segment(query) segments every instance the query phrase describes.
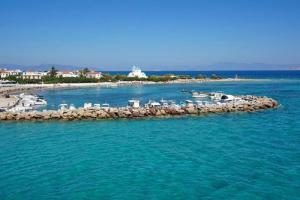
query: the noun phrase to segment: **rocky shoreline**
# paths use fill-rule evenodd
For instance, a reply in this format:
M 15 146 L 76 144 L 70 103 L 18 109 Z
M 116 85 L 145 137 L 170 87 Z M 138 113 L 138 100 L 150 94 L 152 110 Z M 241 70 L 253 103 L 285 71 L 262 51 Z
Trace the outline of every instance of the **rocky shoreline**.
M 201 115 L 211 113 L 243 112 L 252 112 L 260 110 L 269 109 L 274 108 L 278 106 L 278 102 L 272 98 L 264 97 L 260 97 L 249 95 L 239 96 L 238 97 L 245 101 L 241 102 L 243 103 L 229 102 L 220 104 L 200 105 L 196 105 L 173 107 L 153 107 L 149 108 L 143 107 L 136 108 L 126 107 L 94 108 L 82 108 L 71 110 L 55 110 L 41 111 L 19 112 L 4 112 L 0 113 L 0 120 L 5 121 L 28 121 L 37 120 L 41 121 L 56 120 L 69 120 L 67 121 L 75 120 L 92 119 L 96 120 L 107 119 L 118 119 L 122 118 L 131 119 L 139 118 L 156 117 L 162 117 L 164 116 L 169 117 L 173 116 L 196 115 Z

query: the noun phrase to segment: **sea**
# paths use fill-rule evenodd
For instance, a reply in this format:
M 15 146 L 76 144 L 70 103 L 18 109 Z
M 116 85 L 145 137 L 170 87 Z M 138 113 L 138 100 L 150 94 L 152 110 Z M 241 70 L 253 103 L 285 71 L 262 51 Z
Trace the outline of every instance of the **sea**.
M 169 84 L 125 86 L 115 88 L 105 87 L 98 87 L 57 90 L 42 90 L 34 92 L 45 97 L 49 104 L 43 109 L 57 109 L 60 103 L 74 104 L 77 108 L 86 102 L 97 103 L 108 103 L 113 106 L 126 106 L 128 99 L 139 99 L 143 103 L 151 100 L 170 99 L 178 102 L 191 99 L 191 95 L 185 91 L 220 91 L 231 94 L 247 94 L 272 97 L 280 103 L 279 108 L 249 113 L 208 114 L 203 116 L 137 119 L 67 121 L 29 122 L 0 122 L 0 200 L 70 199 L 68 200 L 91 199 L 99 200 L 114 199 L 131 200 L 140 199 L 165 200 L 188 199 L 194 200 L 205 199 L 236 199 L 241 200 L 250 199 L 295 200 L 300 198 L 300 71 L 216 71 L 212 72 L 146 72 L 150 74 L 160 74 L 169 73 L 195 76 L 199 74 L 209 75 L 213 73 L 225 77 L 238 77 L 261 79 L 253 81 L 231 82 L 213 82 L 186 84 Z

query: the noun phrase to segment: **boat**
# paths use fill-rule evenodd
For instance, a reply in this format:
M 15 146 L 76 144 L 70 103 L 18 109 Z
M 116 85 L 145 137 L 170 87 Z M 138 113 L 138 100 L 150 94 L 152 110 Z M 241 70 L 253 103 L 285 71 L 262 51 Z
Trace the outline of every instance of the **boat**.
M 199 106 L 203 105 L 203 102 L 199 100 L 196 100 L 195 102 L 197 106 Z
M 94 108 L 96 109 L 100 109 L 101 107 L 101 105 L 99 104 L 94 104 Z
M 192 92 L 192 97 L 195 98 L 207 98 L 208 96 L 208 94 L 199 92 Z
M 35 95 L 27 95 L 23 93 L 22 92 L 19 96 L 20 100 L 20 104 L 23 106 L 40 106 L 47 105 L 47 102 L 43 97 Z
M 226 94 L 222 95 L 221 100 L 221 102 L 230 102 L 235 100 L 235 97 L 232 95 L 224 95 Z
M 216 101 L 221 101 L 221 99 L 224 94 L 220 92 L 212 92 L 214 93 L 209 93 L 209 96 L 211 100 Z
M 186 103 L 186 107 L 194 106 L 193 105 L 193 101 L 191 100 L 186 100 L 185 103 Z
M 132 99 L 128 101 L 128 106 L 134 108 L 139 108 L 140 106 L 140 101 L 135 99 Z
M 59 108 L 60 110 L 64 110 L 68 109 L 68 104 L 59 104 Z
M 75 108 L 74 104 L 70 104 L 69 109 L 70 110 L 76 110 L 76 106 Z
M 84 108 L 87 109 L 92 108 L 92 103 L 84 103 Z
M 148 107 L 150 108 L 153 107 L 151 108 L 155 107 L 159 107 L 162 105 L 160 103 L 152 100 L 148 100 L 150 101 L 146 104 L 145 103 L 145 107 Z
M 160 101 L 160 105 L 164 107 L 168 107 L 169 103 L 167 100 L 161 99 Z
M 111 106 L 107 103 L 103 103 L 105 104 L 102 104 L 102 108 L 109 108 Z
M 26 106 L 18 105 L 10 109 L 9 110 L 9 111 L 14 112 L 24 112 L 28 111 L 33 110 L 33 107 L 29 106 Z

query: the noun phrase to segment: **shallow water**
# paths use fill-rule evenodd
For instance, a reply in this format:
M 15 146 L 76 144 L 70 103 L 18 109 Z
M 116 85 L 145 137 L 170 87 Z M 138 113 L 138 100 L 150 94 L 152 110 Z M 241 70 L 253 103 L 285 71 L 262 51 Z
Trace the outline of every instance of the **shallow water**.
M 300 79 L 282 80 L 275 79 L 271 81 L 232 83 L 213 83 L 181 85 L 164 85 L 110 88 L 98 88 L 63 90 L 52 90 L 39 92 L 50 102 L 47 108 L 56 109 L 59 104 L 65 102 L 81 106 L 85 102 L 102 103 L 106 102 L 112 105 L 126 105 L 129 98 L 139 98 L 143 103 L 149 100 L 174 99 L 178 102 L 190 98 L 189 94 L 180 92 L 182 89 L 208 91 L 221 91 L 234 94 L 251 94 L 271 97 L 279 101 L 281 105 L 278 109 L 249 113 L 238 113 L 210 115 L 198 117 L 189 117 L 131 120 L 82 121 L 70 122 L 0 122 L 0 199 L 195 199 L 300 199 Z

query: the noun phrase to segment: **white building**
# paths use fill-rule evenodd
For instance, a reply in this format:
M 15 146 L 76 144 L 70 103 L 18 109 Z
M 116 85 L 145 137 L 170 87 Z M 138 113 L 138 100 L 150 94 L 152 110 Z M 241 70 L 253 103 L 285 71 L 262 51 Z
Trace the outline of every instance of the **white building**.
M 14 70 L 0 69 L 0 78 L 6 78 L 10 76 L 16 76 L 20 75 L 22 71 L 20 70 Z
M 86 78 L 91 78 L 100 79 L 102 77 L 102 73 L 101 72 L 91 71 L 87 73 L 86 72 L 86 76 L 85 74 Z
M 56 75 L 57 77 L 70 78 L 74 78 L 79 77 L 79 74 L 75 72 L 71 71 L 58 71 Z
M 25 79 L 42 79 L 42 77 L 46 76 L 48 73 L 49 72 L 45 72 L 31 71 L 27 71 L 22 73 L 22 78 Z
M 134 77 L 143 78 L 147 78 L 146 74 L 143 72 L 142 72 L 140 68 L 136 66 L 134 66 L 133 65 L 132 70 L 128 75 L 128 77 Z

